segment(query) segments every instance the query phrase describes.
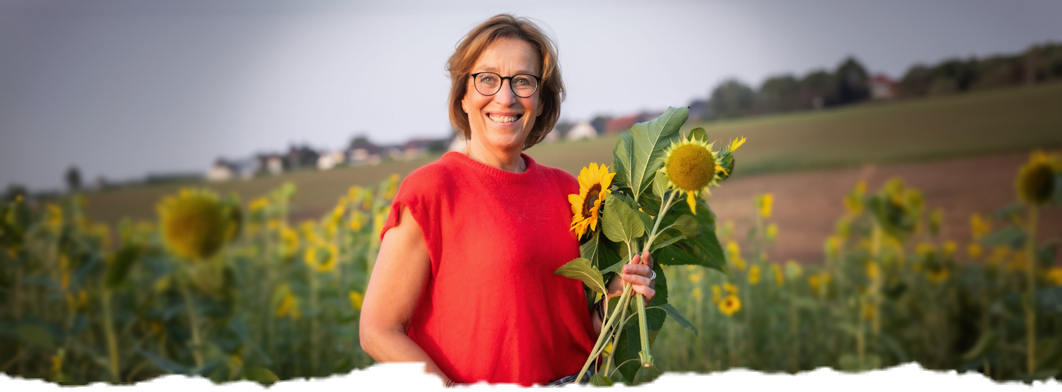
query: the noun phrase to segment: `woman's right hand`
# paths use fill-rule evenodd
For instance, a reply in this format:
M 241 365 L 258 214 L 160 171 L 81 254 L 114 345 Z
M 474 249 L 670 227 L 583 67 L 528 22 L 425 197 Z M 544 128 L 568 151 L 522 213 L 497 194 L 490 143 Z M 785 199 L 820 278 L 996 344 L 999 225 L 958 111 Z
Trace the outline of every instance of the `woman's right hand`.
M 450 380 L 423 350 L 407 336 L 411 320 L 431 271 L 431 265 L 427 247 L 420 227 L 407 208 L 402 208 L 399 223 L 387 231 L 382 240 L 379 253 L 366 291 L 361 312 L 359 328 L 359 338 L 362 349 L 378 362 L 424 362 L 427 372 L 438 375 L 444 382 Z

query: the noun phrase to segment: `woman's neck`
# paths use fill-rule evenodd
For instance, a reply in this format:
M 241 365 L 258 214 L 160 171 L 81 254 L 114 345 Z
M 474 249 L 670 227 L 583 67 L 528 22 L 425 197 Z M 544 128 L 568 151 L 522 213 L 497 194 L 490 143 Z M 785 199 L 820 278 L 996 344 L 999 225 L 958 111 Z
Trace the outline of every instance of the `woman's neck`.
M 521 150 L 517 149 L 512 151 L 489 148 L 473 141 L 469 141 L 463 153 L 470 158 L 476 161 L 501 170 L 514 173 L 523 173 L 527 168 L 526 164 L 521 156 Z

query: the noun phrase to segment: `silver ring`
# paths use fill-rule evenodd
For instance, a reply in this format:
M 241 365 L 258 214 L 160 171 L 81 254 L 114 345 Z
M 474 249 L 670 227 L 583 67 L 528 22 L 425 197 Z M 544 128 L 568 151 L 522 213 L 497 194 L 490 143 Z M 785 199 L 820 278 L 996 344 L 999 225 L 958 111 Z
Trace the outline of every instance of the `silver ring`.
M 651 282 L 653 280 L 655 280 L 656 276 L 655 270 L 651 270 L 652 274 L 652 276 L 650 278 Z

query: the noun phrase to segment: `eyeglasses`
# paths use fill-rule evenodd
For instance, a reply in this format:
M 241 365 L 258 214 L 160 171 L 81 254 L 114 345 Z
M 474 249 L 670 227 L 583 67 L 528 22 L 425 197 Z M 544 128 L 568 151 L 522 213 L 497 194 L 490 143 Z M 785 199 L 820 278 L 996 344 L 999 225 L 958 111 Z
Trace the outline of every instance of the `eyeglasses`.
M 533 75 L 519 74 L 507 77 L 502 77 L 496 73 L 490 72 L 480 72 L 469 75 L 473 78 L 475 89 L 481 94 L 485 96 L 491 96 L 500 91 L 503 82 L 507 79 L 510 81 L 510 88 L 516 97 L 527 98 L 533 95 L 537 90 L 541 78 Z

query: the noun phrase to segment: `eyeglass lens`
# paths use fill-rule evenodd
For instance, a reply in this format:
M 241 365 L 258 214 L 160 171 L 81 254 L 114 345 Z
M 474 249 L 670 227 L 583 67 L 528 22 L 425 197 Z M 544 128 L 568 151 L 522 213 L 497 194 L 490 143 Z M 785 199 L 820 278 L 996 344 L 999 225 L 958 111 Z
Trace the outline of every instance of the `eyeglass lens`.
M 510 79 L 510 86 L 514 94 L 519 97 L 525 98 L 529 97 L 537 91 L 538 84 L 536 79 L 529 75 L 516 75 L 504 78 L 497 74 L 489 72 L 484 72 L 476 75 L 474 80 L 477 91 L 481 94 L 488 96 L 496 94 L 500 89 L 504 79 Z

